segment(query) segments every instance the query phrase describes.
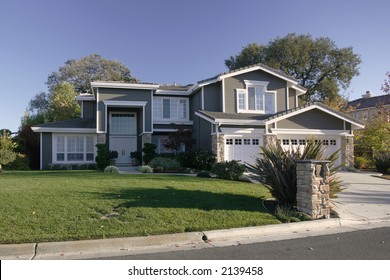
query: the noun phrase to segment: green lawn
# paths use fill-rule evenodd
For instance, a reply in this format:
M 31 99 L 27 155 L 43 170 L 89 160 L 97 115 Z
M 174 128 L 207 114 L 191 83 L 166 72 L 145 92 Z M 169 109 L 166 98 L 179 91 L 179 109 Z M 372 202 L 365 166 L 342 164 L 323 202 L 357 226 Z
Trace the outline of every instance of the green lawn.
M 72 240 L 152 235 L 250 226 L 280 223 L 262 207 L 261 200 L 271 196 L 266 188 L 261 185 L 223 180 L 181 176 L 144 174 L 132 175 L 105 174 L 94 171 L 50 171 L 46 172 L 8 172 L 0 173 L 0 243 L 15 243 Z

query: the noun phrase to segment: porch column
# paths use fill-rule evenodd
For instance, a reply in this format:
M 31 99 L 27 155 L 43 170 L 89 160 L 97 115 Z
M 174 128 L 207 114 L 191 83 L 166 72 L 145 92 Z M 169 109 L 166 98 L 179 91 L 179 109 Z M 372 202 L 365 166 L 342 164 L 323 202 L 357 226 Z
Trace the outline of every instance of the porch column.
M 354 167 L 354 140 L 353 135 L 350 135 L 346 136 L 341 136 L 341 149 L 340 154 L 342 163 L 344 168 L 350 168 Z
M 223 162 L 225 161 L 224 150 L 224 135 L 222 134 L 213 134 L 212 137 L 212 151 L 216 156 L 216 158 L 217 162 Z
M 278 140 L 276 135 L 271 134 L 267 134 L 265 135 L 264 136 L 263 141 L 263 145 L 265 148 L 269 148 L 273 146 L 276 146 Z

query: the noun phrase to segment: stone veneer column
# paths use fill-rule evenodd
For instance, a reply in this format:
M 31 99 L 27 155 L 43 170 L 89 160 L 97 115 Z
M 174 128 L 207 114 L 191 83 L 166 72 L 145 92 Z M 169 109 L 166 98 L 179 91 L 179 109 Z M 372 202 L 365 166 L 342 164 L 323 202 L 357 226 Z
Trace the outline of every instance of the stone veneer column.
M 212 137 L 212 151 L 216 156 L 217 162 L 223 162 L 225 161 L 224 150 L 224 135 L 222 134 L 213 134 Z
M 329 161 L 307 160 L 303 161 L 297 161 L 297 208 L 311 216 L 313 219 L 330 218 L 329 189 L 329 178 L 330 174 L 329 167 Z
M 354 167 L 354 138 L 353 134 L 348 136 L 341 136 L 341 149 L 340 153 L 341 161 L 344 167 L 346 168 L 350 168 Z
M 106 144 L 106 134 L 104 133 L 101 133 L 97 134 L 97 144 Z
M 142 147 L 143 147 L 145 143 L 152 143 L 152 134 L 150 133 L 143 133 L 142 136 Z
M 269 135 L 264 135 L 263 140 L 263 146 L 266 148 L 270 148 L 272 146 L 276 146 L 276 144 L 278 140 L 276 135 L 268 134 Z

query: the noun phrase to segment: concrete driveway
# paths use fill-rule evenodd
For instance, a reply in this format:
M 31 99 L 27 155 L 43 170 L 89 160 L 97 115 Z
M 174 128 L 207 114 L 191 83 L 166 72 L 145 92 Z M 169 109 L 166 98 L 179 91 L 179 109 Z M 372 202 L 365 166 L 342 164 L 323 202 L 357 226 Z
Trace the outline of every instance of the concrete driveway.
M 380 174 L 361 172 L 363 173 L 339 172 L 338 175 L 343 181 L 343 191 L 337 194 L 337 198 L 333 199 L 332 198 L 333 208 L 339 215 L 342 220 L 367 221 L 390 220 L 390 180 L 375 177 L 371 176 Z

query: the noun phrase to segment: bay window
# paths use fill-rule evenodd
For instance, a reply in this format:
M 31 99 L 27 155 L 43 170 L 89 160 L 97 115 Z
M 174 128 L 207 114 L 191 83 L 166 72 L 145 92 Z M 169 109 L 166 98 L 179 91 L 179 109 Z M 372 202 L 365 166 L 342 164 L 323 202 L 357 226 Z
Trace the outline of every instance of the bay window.
M 246 89 L 236 89 L 237 97 L 237 113 L 256 113 L 271 114 L 276 112 L 276 104 L 275 100 L 276 96 L 276 92 L 271 92 L 267 91 L 268 82 L 254 81 L 249 81 L 245 80 Z

